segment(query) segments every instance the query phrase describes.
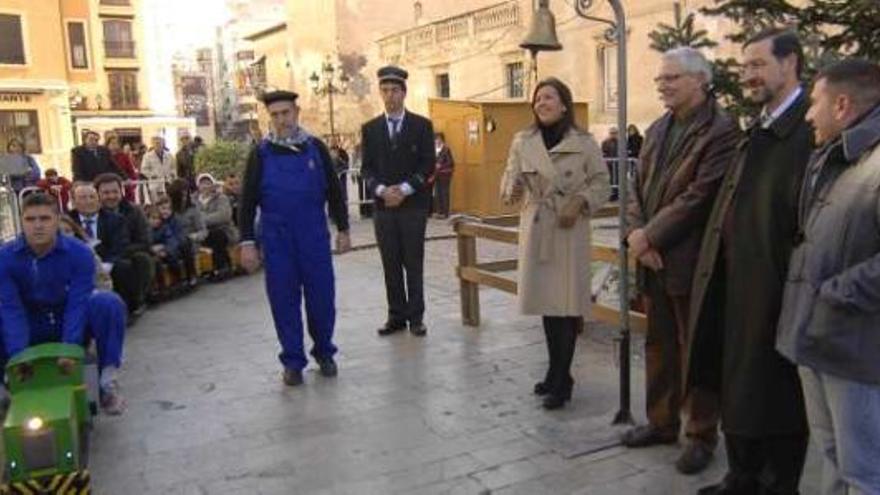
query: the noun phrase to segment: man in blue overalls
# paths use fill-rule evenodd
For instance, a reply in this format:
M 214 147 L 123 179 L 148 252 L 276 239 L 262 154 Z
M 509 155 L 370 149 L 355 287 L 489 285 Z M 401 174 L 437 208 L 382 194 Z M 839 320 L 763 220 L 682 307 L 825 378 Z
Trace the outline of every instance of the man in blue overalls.
M 45 193 L 36 193 L 24 198 L 21 217 L 24 233 L 0 248 L 0 383 L 7 360 L 31 345 L 50 342 L 82 344 L 91 338 L 95 340 L 100 372 L 101 406 L 106 414 L 122 414 L 124 402 L 118 392 L 115 377 L 121 363 L 125 325 L 126 308 L 121 298 L 112 292 L 95 290 L 95 260 L 93 251 L 85 244 L 74 238 L 59 234 L 59 216 L 57 199 Z M 67 373 L 74 363 L 62 357 L 57 364 Z
M 274 91 L 265 94 L 262 99 L 270 115 L 273 131 L 252 150 L 249 156 L 242 189 L 239 217 L 241 236 L 241 263 L 249 271 L 256 270 L 261 260 L 256 242 L 259 237 L 265 266 L 266 288 L 278 337 L 282 348 L 279 358 L 284 368 L 283 378 L 286 385 L 293 386 L 303 383 L 302 371 L 308 362 L 303 349 L 301 302 L 304 295 L 309 333 L 314 343 L 311 353 L 318 363 L 322 376 L 331 377 L 337 375 L 337 366 L 333 358 L 336 351 L 332 339 L 335 322 L 335 290 L 330 239 L 326 215 L 326 207 L 338 230 L 336 249 L 341 253 L 350 250 L 348 213 L 327 147 L 322 141 L 307 132 L 298 125 L 299 108 L 296 102 L 298 94 L 288 91 Z M 255 221 L 258 207 L 260 212 L 260 233 L 256 234 Z

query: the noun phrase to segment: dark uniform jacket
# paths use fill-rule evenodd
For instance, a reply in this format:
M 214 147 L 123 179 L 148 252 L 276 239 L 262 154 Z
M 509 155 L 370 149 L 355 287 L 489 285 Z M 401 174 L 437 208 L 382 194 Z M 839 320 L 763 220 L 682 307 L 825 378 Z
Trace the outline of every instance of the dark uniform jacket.
M 728 433 L 749 436 L 801 434 L 807 429 L 800 383 L 796 368 L 775 351 L 776 329 L 790 257 L 797 238 L 797 205 L 802 178 L 812 149 L 812 130 L 804 119 L 808 104 L 802 94 L 768 129 L 753 125 L 739 148 L 737 159 L 726 175 L 706 228 L 693 285 L 689 325 L 688 377 L 705 380 L 712 375 L 723 386 L 722 427 Z
M 419 115 L 406 111 L 402 123 L 399 135 L 392 144 L 386 117 L 384 113 L 362 125 L 362 172 L 368 193 L 373 197 L 379 185 L 390 186 L 406 182 L 416 191 L 406 198 L 398 208 L 412 208 L 428 210 L 431 203 L 431 192 L 426 183 L 434 170 L 435 162 L 434 130 L 431 121 Z M 381 198 L 375 197 L 377 207 L 380 211 L 385 208 L 384 202 Z

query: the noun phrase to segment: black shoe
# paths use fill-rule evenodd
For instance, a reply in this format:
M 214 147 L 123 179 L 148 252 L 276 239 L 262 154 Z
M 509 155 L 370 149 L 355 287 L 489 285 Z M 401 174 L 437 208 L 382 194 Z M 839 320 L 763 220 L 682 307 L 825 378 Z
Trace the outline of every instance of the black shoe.
M 406 325 L 387 322 L 382 327 L 377 330 L 378 336 L 386 336 L 402 331 L 406 329 Z
M 422 337 L 426 335 L 427 331 L 427 327 L 422 323 L 410 324 L 410 331 L 412 335 Z
M 713 449 L 701 442 L 695 441 L 689 441 L 684 451 L 675 463 L 676 468 L 681 474 L 691 475 L 699 473 L 706 469 L 713 457 Z
M 547 395 L 549 392 L 549 388 L 544 381 L 535 384 L 532 392 L 536 395 L 541 396 Z
M 542 407 L 547 410 L 554 410 L 562 408 L 565 404 L 570 398 L 570 393 L 568 396 L 562 395 L 549 394 L 543 399 Z
M 753 478 L 734 478 L 729 473 L 721 483 L 700 488 L 697 493 L 699 495 L 752 495 L 759 492 L 760 488 L 758 482 Z
M 673 444 L 677 442 L 677 431 L 664 430 L 650 425 L 640 425 L 626 431 L 621 438 L 623 445 L 632 448 L 636 448 L 664 444 Z
M 337 376 L 338 372 L 338 368 L 336 363 L 331 357 L 326 359 L 320 360 L 318 362 L 320 369 L 320 374 L 325 377 L 333 377 Z
M 285 369 L 283 373 L 283 380 L 286 386 L 297 386 L 303 384 L 303 376 L 301 371 Z

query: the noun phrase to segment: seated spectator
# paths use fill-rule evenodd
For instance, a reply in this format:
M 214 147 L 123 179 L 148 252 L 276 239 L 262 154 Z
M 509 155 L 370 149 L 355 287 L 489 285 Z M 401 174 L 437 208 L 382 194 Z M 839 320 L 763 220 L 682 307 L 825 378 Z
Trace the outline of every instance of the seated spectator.
M 154 256 L 164 265 L 171 269 L 177 278 L 191 287 L 196 286 L 198 282 L 195 264 L 195 259 L 193 245 L 189 238 L 184 234 L 176 217 L 172 212 L 170 202 L 166 197 L 158 201 L 156 205 L 147 206 L 146 214 L 151 230 L 151 250 Z M 162 282 L 161 277 L 159 277 L 160 285 Z
M 70 191 L 72 184 L 68 179 L 58 175 L 57 169 L 50 168 L 45 171 L 45 177 L 37 182 L 37 186 L 49 194 L 57 199 L 60 204 L 63 211 L 67 212 L 69 208 L 70 195 Z
M 93 339 L 96 343 L 100 376 L 100 404 L 106 413 L 115 415 L 124 412 L 124 402 L 118 391 L 116 376 L 121 363 L 125 324 L 124 305 L 113 292 L 95 290 L 95 270 L 93 254 L 87 246 L 74 238 L 59 233 L 59 216 L 56 200 L 44 192 L 27 196 L 23 203 L 21 216 L 23 231 L 16 239 L 0 247 L 0 352 L 0 376 L 4 370 L 7 361 L 31 345 L 54 342 L 82 345 Z M 69 371 L 73 364 L 69 359 L 58 359 L 58 366 L 63 371 Z
M 78 183 L 73 190 L 73 202 L 75 209 L 70 212 L 71 218 L 84 229 L 88 239 L 100 241 L 95 248 L 105 266 L 111 273 L 114 289 L 124 300 L 130 313 L 136 317 L 143 312 L 138 293 L 139 278 L 132 260 L 125 256 L 131 241 L 125 218 L 109 210 L 100 208 L 97 191 L 91 183 Z
M 197 181 L 199 193 L 198 198 L 198 204 L 203 220 L 209 232 L 203 244 L 212 250 L 212 254 L 215 277 L 222 279 L 229 275 L 232 266 L 228 250 L 229 246 L 237 242 L 238 238 L 238 232 L 233 222 L 232 209 L 228 197 L 218 190 L 218 186 L 210 174 L 201 174 Z
M 237 174 L 235 172 L 228 174 L 223 184 L 222 192 L 229 199 L 232 210 L 233 223 L 237 226 L 238 224 L 238 208 L 241 191 L 241 182 Z
M 195 249 L 206 239 L 208 233 L 199 208 L 193 203 L 192 196 L 186 181 L 182 179 L 177 179 L 170 184 L 167 190 L 168 196 L 170 200 L 172 210 L 182 230 L 192 243 Z
M 129 202 L 135 202 L 135 196 L 136 182 L 139 176 L 130 155 L 120 147 L 118 135 L 111 133 L 105 137 L 105 144 L 110 152 L 112 161 L 121 172 L 125 174 L 123 178 L 132 183 L 125 185 L 125 199 Z
M 94 254 L 95 266 L 95 287 L 100 290 L 113 291 L 112 280 L 109 272 L 105 268 L 101 259 L 95 251 L 94 247 L 97 243 L 89 239 L 83 228 L 74 222 L 72 218 L 67 215 L 61 215 L 60 220 L 59 231 L 63 234 L 77 239 L 88 245 Z
M 134 315 L 139 316 L 146 310 L 146 296 L 152 285 L 155 274 L 155 262 L 150 251 L 151 242 L 150 229 L 146 218 L 140 208 L 123 198 L 122 191 L 122 181 L 116 174 L 103 174 L 96 177 L 95 184 L 101 205 L 105 209 L 124 217 L 129 235 L 129 242 L 122 256 L 133 266 L 134 278 L 131 282 L 130 286 Z

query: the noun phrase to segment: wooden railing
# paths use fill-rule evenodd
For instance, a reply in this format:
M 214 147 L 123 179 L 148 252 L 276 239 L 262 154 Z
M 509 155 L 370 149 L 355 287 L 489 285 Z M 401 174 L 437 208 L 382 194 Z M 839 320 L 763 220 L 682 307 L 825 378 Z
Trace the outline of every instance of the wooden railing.
M 477 239 L 481 239 L 515 245 L 519 239 L 518 217 L 514 216 L 491 217 L 480 221 L 461 220 L 455 223 L 454 229 L 457 237 L 458 265 L 456 272 L 460 282 L 461 309 L 463 325 L 480 326 L 479 286 L 483 285 L 514 294 L 517 294 L 517 283 L 515 279 L 504 276 L 503 272 L 515 272 L 518 264 L 517 259 L 509 259 L 483 262 L 479 261 L 477 251 Z M 592 315 L 596 320 L 615 325 L 620 325 L 620 313 L 618 309 L 594 301 L 592 308 Z M 618 263 L 618 248 L 593 244 L 591 252 L 591 260 L 610 263 Z M 646 319 L 643 313 L 630 310 L 630 322 L 632 329 L 643 332 L 646 328 Z M 592 218 L 605 218 L 617 215 L 617 207 L 606 207 L 595 214 Z

